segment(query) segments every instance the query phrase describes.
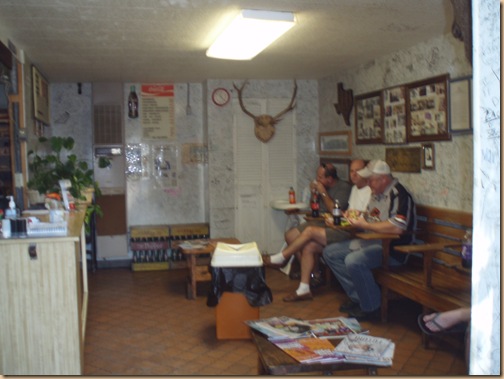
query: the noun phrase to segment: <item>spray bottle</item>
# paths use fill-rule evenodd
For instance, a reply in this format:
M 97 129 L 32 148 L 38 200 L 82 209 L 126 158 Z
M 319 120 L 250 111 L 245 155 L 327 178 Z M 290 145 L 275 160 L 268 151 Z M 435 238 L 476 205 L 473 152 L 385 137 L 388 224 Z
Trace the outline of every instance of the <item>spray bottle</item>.
M 17 215 L 16 206 L 13 196 L 8 196 L 8 198 L 10 198 L 9 204 L 9 208 L 7 210 L 6 208 L 5 217 L 7 219 L 16 219 Z

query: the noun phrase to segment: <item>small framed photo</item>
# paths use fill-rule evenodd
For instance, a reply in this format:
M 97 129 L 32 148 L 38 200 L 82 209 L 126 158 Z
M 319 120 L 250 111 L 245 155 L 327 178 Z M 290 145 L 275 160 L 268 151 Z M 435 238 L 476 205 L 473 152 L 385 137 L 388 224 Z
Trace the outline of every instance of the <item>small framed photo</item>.
M 472 116 L 471 112 L 472 106 L 472 100 L 471 96 L 472 90 L 472 77 L 465 77 L 451 80 L 449 84 L 449 102 L 450 106 L 449 109 L 450 129 L 452 133 L 472 133 Z
M 434 145 L 430 143 L 428 144 L 423 144 L 422 147 L 422 151 L 423 163 L 422 168 L 425 169 L 430 170 L 434 170 L 435 168 L 435 156 Z
M 46 125 L 50 125 L 49 108 L 49 86 L 48 82 L 38 69 L 36 66 L 32 65 L 32 83 L 33 95 L 34 117 L 36 120 L 41 122 Z
M 325 132 L 319 133 L 319 154 L 322 156 L 350 156 L 352 148 L 352 136 L 351 131 L 338 131 L 336 132 Z

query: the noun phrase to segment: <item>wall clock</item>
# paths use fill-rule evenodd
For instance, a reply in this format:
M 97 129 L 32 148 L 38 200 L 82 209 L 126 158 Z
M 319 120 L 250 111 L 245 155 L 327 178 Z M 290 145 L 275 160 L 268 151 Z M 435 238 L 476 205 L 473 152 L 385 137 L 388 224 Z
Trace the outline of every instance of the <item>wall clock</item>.
M 216 106 L 223 106 L 227 104 L 228 103 L 230 99 L 230 95 L 229 91 L 224 88 L 217 88 L 213 91 L 212 96 L 212 100 Z

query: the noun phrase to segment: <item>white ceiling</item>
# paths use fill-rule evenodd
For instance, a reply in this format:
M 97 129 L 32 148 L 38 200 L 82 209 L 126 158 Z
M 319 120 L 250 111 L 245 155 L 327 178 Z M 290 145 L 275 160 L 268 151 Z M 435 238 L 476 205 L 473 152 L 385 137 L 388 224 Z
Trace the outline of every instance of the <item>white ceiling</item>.
M 374 58 L 451 32 L 453 13 L 450 0 L 0 0 L 0 36 L 6 44 L 8 37 L 44 73 L 50 82 L 199 82 L 208 79 L 314 79 L 321 78 L 369 61 Z M 208 58 L 205 53 L 221 23 L 237 13 L 241 9 L 266 9 L 296 12 L 297 25 L 281 38 L 251 61 L 227 61 Z

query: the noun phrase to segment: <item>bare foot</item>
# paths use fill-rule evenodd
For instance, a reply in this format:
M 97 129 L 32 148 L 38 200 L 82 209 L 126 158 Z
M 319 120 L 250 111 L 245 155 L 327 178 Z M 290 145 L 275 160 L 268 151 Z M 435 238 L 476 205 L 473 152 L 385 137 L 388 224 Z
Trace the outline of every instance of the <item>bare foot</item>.
M 456 325 L 460 323 L 469 321 L 470 317 L 470 310 L 462 308 L 439 313 L 434 313 L 424 316 L 423 319 L 425 325 L 430 331 L 434 332 L 438 332 L 449 329 Z

